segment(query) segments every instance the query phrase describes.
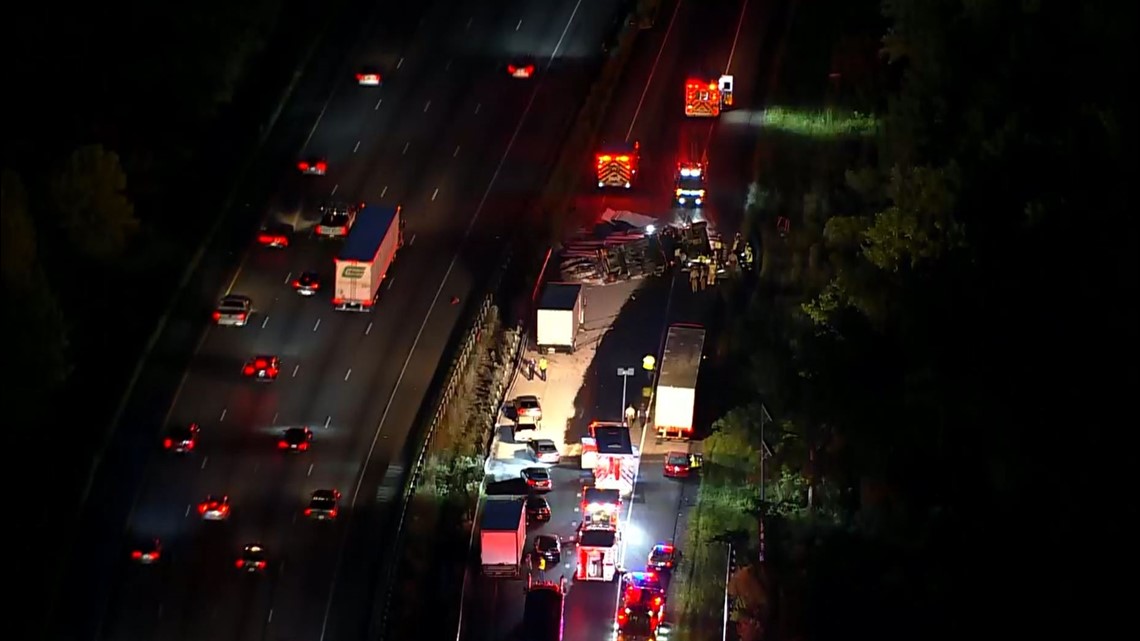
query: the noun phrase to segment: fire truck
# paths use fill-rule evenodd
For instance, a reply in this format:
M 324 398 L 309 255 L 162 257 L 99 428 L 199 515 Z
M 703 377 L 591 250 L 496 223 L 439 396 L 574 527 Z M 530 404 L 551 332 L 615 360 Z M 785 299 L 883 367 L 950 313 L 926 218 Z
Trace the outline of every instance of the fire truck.
M 733 102 L 733 88 L 734 80 L 732 75 L 722 75 L 716 80 L 692 77 L 686 80 L 684 96 L 685 100 L 684 114 L 689 117 L 718 117 L 721 111 L 732 106 Z
M 621 638 L 632 639 L 652 639 L 656 633 L 664 614 L 666 592 L 656 575 L 651 572 L 630 572 L 623 575 L 623 587 L 616 615 L 615 627 Z
M 639 160 L 639 142 L 630 143 L 626 142 L 611 144 L 606 144 L 596 153 L 596 170 L 597 186 L 601 188 L 612 187 L 630 189 L 637 175 Z
M 619 530 L 611 526 L 587 526 L 583 524 L 579 530 L 577 540 L 577 563 L 575 579 L 581 581 L 613 581 L 618 575 L 618 562 L 620 557 L 622 542 Z
M 585 527 L 609 527 L 617 529 L 619 525 L 620 510 L 622 503 L 619 491 L 589 487 L 584 489 L 580 506 L 580 512 L 582 516 L 582 522 Z
M 639 457 L 633 445 L 628 426 L 621 423 L 595 421 L 590 424 L 589 429 L 590 436 L 582 438 L 581 470 L 593 470 L 595 488 L 618 490 L 621 496 L 627 496 L 632 493 Z

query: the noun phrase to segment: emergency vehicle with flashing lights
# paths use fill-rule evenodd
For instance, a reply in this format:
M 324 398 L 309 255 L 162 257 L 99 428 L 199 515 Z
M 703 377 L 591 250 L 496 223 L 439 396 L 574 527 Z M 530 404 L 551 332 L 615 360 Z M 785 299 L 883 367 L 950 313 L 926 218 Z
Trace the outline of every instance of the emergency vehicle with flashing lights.
M 198 505 L 198 511 L 203 519 L 213 521 L 224 520 L 229 517 L 231 510 L 229 499 L 227 495 L 208 495 L 205 500 Z
M 235 567 L 240 570 L 244 570 L 251 573 L 264 571 L 267 566 L 266 554 L 264 548 L 258 543 L 252 543 L 244 546 L 239 557 L 235 563 Z
M 651 568 L 658 571 L 665 571 L 672 570 L 675 566 L 679 553 L 673 544 L 669 543 L 658 543 L 650 550 L 647 561 L 647 567 Z
M 355 221 L 358 210 L 365 205 L 357 204 L 336 203 L 322 205 L 319 210 L 321 217 L 314 231 L 317 236 L 326 237 L 346 237 Z
M 618 631 L 633 634 L 653 635 L 663 617 L 665 605 L 665 590 L 653 572 L 628 572 L 622 578 L 623 587 L 616 615 L 616 627 Z
M 304 516 L 317 520 L 334 520 L 338 514 L 338 507 L 341 494 L 337 489 L 318 489 L 312 493 L 309 504 L 304 511 Z
M 365 86 L 381 86 L 382 82 L 382 76 L 379 70 L 374 67 L 367 66 L 360 69 L 355 76 L 358 85 Z
M 297 453 L 307 451 L 310 447 L 313 436 L 312 430 L 307 427 L 292 427 L 285 429 L 278 441 L 278 449 L 289 452 Z
M 242 375 L 247 378 L 254 378 L 261 382 L 270 382 L 275 380 L 278 376 L 280 368 L 280 361 L 278 357 L 273 355 L 256 355 L 248 360 L 242 368 Z
M 597 187 L 601 188 L 612 187 L 630 189 L 637 178 L 639 162 L 640 143 L 636 141 L 632 143 L 624 142 L 604 145 L 595 155 Z
M 686 80 L 684 94 L 684 114 L 689 117 L 718 117 L 723 109 L 733 106 L 733 93 L 734 77 L 730 75 L 722 75 L 716 80 L 698 77 L 691 77 Z
M 275 249 L 283 249 L 288 247 L 290 243 L 290 237 L 294 231 L 293 226 L 287 223 L 272 223 L 263 227 L 259 232 L 257 237 L 257 241 L 260 246 Z
M 594 471 L 594 486 L 600 489 L 617 489 L 623 497 L 631 494 L 639 460 L 639 454 L 633 445 L 628 426 L 619 422 L 592 421 L 589 427 L 589 435 L 581 440 L 582 450 L 580 460 L 581 469 Z
M 302 174 L 324 176 L 327 172 L 328 165 L 327 161 L 322 158 L 314 157 L 301 160 L 296 164 L 298 169 Z
M 676 203 L 681 206 L 701 207 L 704 203 L 706 193 L 705 184 L 706 170 L 704 164 L 700 162 L 683 162 L 678 164 L 676 172 L 674 194 Z
M 190 424 L 173 427 L 167 433 L 163 440 L 163 448 L 172 452 L 179 453 L 187 453 L 193 451 L 196 445 L 200 429 L 197 423 L 190 423 Z
M 619 531 L 612 527 L 595 526 L 580 528 L 577 537 L 577 554 L 575 579 L 579 581 L 614 581 L 618 575 L 618 563 L 621 553 L 622 539 Z
M 153 564 L 159 560 L 161 556 L 161 541 L 157 538 L 140 539 L 132 548 L 130 555 L 131 559 L 137 563 L 145 565 Z
M 618 527 L 622 503 L 620 492 L 615 489 L 601 489 L 594 487 L 588 487 L 583 489 L 581 502 L 579 510 L 582 518 L 583 527 L 609 527 L 614 529 Z
M 312 271 L 304 271 L 292 282 L 293 289 L 302 296 L 311 296 L 316 294 L 319 290 L 321 285 L 321 281 L 319 273 Z
M 534 75 L 536 68 L 534 61 L 529 58 L 520 58 L 507 64 L 507 73 L 514 78 L 523 79 L 529 79 Z
M 220 300 L 213 313 L 212 317 L 215 324 L 221 326 L 243 327 L 248 323 L 252 310 L 252 301 L 250 297 L 242 295 L 227 295 Z

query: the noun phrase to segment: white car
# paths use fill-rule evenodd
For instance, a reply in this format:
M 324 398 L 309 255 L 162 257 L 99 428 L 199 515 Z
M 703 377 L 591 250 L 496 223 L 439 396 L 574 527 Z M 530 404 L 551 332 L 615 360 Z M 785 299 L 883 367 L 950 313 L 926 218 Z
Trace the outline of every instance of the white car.
M 228 295 L 221 299 L 213 314 L 213 321 L 220 326 L 228 326 L 241 327 L 246 325 L 252 312 L 252 301 L 249 296 L 235 295 Z
M 359 86 L 380 86 L 382 83 L 382 77 L 378 69 L 371 67 L 363 67 L 355 76 Z

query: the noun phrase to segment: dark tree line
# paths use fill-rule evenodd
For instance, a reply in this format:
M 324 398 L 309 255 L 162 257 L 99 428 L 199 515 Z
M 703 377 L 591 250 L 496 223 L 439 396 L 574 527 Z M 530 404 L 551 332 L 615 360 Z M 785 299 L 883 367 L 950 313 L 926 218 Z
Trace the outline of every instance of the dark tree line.
M 1129 197 L 1136 170 L 1132 88 L 1136 14 L 1129 3 L 894 0 L 880 7 L 886 24 L 878 43 L 851 32 L 851 24 L 873 22 L 874 3 L 849 3 L 844 11 L 864 16 L 837 29 L 819 54 L 830 74 L 817 95 L 837 113 L 851 107 L 879 114 L 877 136 L 851 140 L 793 134 L 762 134 L 760 157 L 780 168 L 760 170 L 756 226 L 764 247 L 761 279 L 739 292 L 748 302 L 732 311 L 726 358 L 743 372 L 740 407 L 716 425 L 710 462 L 730 477 L 741 448 L 757 449 L 758 397 L 779 409 L 767 436 L 775 455 L 768 466 L 769 500 L 756 510 L 766 518 L 769 557 L 734 580 L 746 638 L 971 638 L 1091 632 L 1106 623 L 1096 574 L 1115 561 L 1100 542 L 1122 496 L 1119 456 L 1129 429 L 1119 424 L 1136 383 L 1136 228 Z M 800 12 L 792 37 L 806 37 L 827 18 Z M 798 60 L 788 55 L 783 71 L 793 86 Z M 776 95 L 797 107 L 812 102 L 802 95 Z M 777 218 L 791 220 L 787 233 L 776 228 Z M 737 483 L 755 483 L 740 471 Z

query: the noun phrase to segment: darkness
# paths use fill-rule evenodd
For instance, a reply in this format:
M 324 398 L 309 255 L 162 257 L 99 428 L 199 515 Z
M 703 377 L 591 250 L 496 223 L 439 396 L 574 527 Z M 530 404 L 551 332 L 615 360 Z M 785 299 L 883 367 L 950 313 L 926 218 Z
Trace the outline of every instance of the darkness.
M 752 613 L 770 638 L 951 638 L 1076 633 L 1092 638 L 1109 625 L 1114 588 L 1099 576 L 1121 561 L 1111 555 L 1128 486 L 1136 376 L 1136 220 L 1134 214 L 1136 9 L 1131 3 L 928 0 L 824 2 L 775 2 L 789 29 L 765 48 L 766 106 L 875 114 L 882 125 L 871 139 L 833 143 L 762 130 L 757 143 L 757 183 L 775 198 L 751 212 L 744 224 L 768 269 L 733 286 L 706 321 L 717 336 L 698 416 L 704 424 L 762 400 L 791 425 L 797 448 L 777 448 L 775 464 L 846 497 L 814 506 L 841 514 L 834 528 L 771 517 L 770 602 Z M 8 18 L 0 223 L 7 369 L 2 401 L 21 475 L 52 483 L 26 518 L 34 528 L 17 554 L 25 558 L 66 543 L 90 469 L 135 366 L 185 267 L 214 224 L 301 57 L 329 17 L 350 0 L 202 0 L 191 11 L 163 5 L 112 0 L 66 8 L 34 2 Z M 663 306 L 656 293 L 631 303 L 608 341 L 634 334 L 641 314 Z M 50 602 L 58 568 L 23 568 L 36 573 L 25 598 L 41 607 Z M 256 222 L 256 211 L 236 208 L 222 230 L 236 248 Z M 815 321 L 804 312 L 830 284 L 837 304 Z M 171 365 L 144 392 L 163 399 L 182 368 Z M 187 322 L 170 338 L 189 355 L 197 326 Z M 222 272 L 230 253 L 193 281 L 202 285 Z M 805 210 L 808 192 L 830 203 L 825 214 Z M 876 186 L 862 189 L 853 176 L 866 170 Z M 792 219 L 791 234 L 776 232 L 777 217 Z M 630 355 L 653 351 L 631 341 Z

